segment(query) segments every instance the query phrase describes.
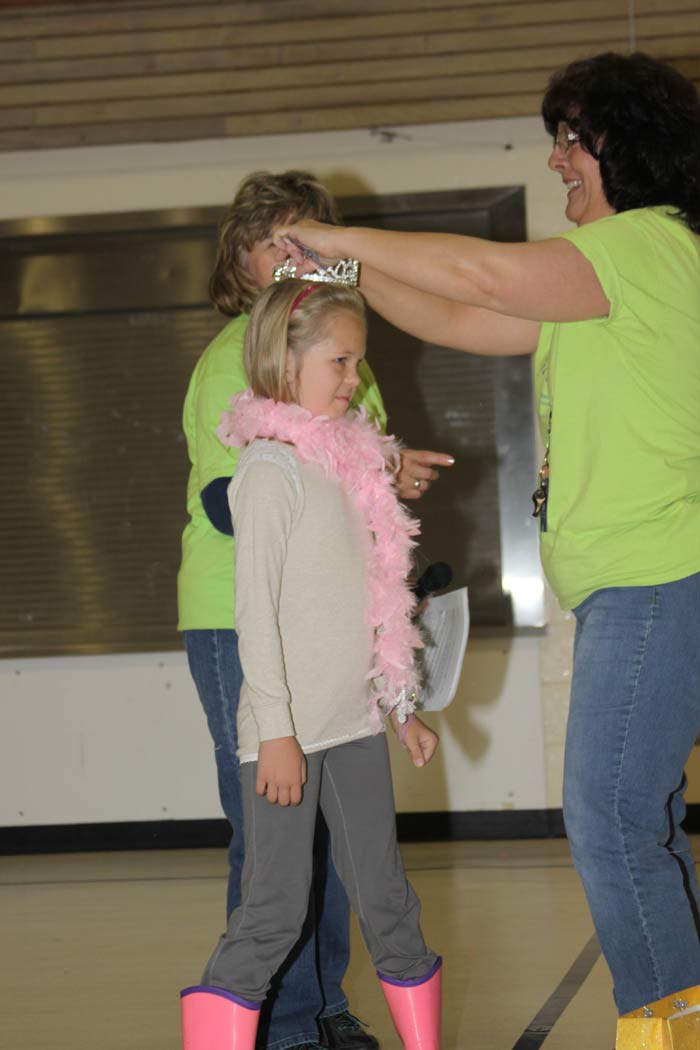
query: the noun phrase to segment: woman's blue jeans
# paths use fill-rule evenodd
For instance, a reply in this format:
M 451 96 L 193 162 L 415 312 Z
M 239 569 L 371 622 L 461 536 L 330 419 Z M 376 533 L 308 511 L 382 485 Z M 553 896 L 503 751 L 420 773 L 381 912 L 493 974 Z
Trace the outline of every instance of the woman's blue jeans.
M 700 730 L 700 573 L 678 581 L 655 586 L 610 588 L 596 591 L 574 610 L 577 622 L 564 780 L 564 815 L 575 864 L 583 883 L 600 942 L 613 976 L 616 1002 L 621 1015 L 700 982 L 699 895 L 694 861 L 681 824 L 685 814 L 685 766 Z
M 315 883 L 307 919 L 302 935 L 277 976 L 261 1012 L 257 1046 L 269 1050 L 282 1050 L 318 1039 L 317 1017 L 338 1014 L 349 1006 L 340 986 L 349 962 L 349 906 L 346 894 L 332 864 L 327 830 L 322 822 L 317 829 L 315 853 Z M 243 818 L 237 747 L 237 708 L 243 675 L 239 657 L 237 635 L 234 630 L 191 630 L 183 633 L 191 673 L 206 715 L 214 746 L 221 805 L 233 831 L 228 853 L 229 873 L 227 900 L 227 919 L 240 901 L 240 888 L 243 859 Z

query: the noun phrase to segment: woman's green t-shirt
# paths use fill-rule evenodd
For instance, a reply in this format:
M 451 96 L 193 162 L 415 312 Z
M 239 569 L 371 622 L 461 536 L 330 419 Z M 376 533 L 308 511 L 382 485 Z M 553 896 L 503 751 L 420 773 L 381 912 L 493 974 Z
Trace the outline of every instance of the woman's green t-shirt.
M 609 316 L 600 320 L 543 325 L 535 360 L 535 386 L 542 438 L 546 443 L 551 419 L 549 495 L 545 531 L 540 532 L 544 571 L 563 608 L 574 608 L 594 591 L 605 587 L 653 585 L 680 579 L 700 570 L 700 239 L 666 208 L 644 208 L 604 218 L 564 234 L 591 263 L 610 303 Z

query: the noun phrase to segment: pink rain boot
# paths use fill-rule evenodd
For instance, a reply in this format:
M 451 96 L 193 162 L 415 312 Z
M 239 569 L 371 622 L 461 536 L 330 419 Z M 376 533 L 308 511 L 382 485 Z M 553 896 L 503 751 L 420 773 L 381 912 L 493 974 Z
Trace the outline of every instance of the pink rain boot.
M 219 988 L 195 985 L 180 992 L 182 1020 L 183 1050 L 254 1050 L 261 1004 L 249 1002 Z
M 440 1050 L 441 992 L 441 975 L 442 959 L 438 958 L 434 966 L 425 977 L 404 981 L 389 977 L 378 972 L 383 992 L 389 1008 L 395 1028 L 401 1039 L 405 1050 Z

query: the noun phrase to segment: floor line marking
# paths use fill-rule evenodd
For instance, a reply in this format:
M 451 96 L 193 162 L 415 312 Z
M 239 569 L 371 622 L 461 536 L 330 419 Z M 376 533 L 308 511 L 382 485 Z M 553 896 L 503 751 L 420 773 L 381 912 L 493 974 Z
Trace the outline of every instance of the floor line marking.
M 539 1050 L 552 1029 L 583 984 L 600 956 L 601 951 L 597 936 L 594 934 L 587 943 L 553 992 L 513 1046 L 512 1050 Z

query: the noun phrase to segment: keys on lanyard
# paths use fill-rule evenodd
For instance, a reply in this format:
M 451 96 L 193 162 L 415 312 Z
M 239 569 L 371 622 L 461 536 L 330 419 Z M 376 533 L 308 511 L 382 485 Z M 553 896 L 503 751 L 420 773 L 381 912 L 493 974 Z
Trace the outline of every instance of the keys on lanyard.
M 547 506 L 549 482 L 549 467 L 545 461 L 539 472 L 539 486 L 533 493 L 532 498 L 534 506 L 533 516 L 539 519 L 540 531 L 547 531 Z
M 539 483 L 538 487 L 534 492 L 532 496 L 534 506 L 533 517 L 539 518 L 540 531 L 547 531 L 547 507 L 549 488 L 549 453 L 550 445 L 552 416 L 550 411 L 548 424 L 547 443 L 541 468 L 538 475 Z

